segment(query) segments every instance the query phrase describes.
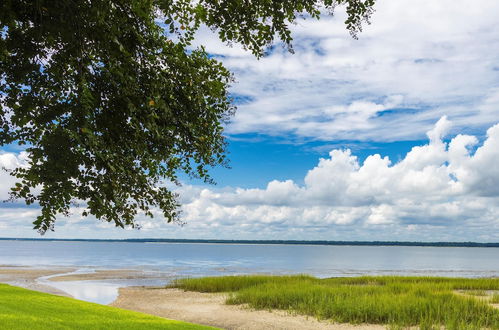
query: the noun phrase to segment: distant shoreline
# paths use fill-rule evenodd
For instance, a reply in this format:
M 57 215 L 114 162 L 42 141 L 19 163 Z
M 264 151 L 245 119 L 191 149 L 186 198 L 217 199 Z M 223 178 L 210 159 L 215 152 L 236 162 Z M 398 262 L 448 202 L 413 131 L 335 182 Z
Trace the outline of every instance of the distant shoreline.
M 351 246 L 406 246 L 429 247 L 488 247 L 495 248 L 499 247 L 499 243 L 460 242 L 427 242 L 395 241 L 350 241 L 304 240 L 233 240 L 211 239 L 146 239 L 82 239 L 40 238 L 0 238 L 0 241 L 63 241 L 86 242 L 113 242 L 136 243 L 187 243 L 210 244 L 237 244 L 260 245 L 308 245 Z

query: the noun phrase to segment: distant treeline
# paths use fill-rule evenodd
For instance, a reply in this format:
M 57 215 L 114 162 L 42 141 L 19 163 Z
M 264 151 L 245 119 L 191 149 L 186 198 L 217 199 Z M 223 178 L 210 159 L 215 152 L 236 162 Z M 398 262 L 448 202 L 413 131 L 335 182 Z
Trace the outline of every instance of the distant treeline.
M 345 246 L 416 246 L 447 247 L 499 247 L 499 243 L 458 242 L 422 242 L 392 241 L 337 241 L 317 240 L 313 241 L 301 240 L 232 240 L 210 239 L 61 239 L 39 238 L 0 238 L 0 240 L 38 241 L 64 241 L 87 242 L 118 242 L 141 243 L 199 243 L 222 244 L 261 244 L 284 245 L 322 245 Z

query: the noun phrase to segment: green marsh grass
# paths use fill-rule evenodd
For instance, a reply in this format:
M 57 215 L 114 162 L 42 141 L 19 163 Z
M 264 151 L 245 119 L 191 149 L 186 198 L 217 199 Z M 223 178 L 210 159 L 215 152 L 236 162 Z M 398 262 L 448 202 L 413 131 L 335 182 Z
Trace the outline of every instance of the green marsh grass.
M 320 279 L 305 275 L 293 276 L 239 276 L 198 278 L 177 280 L 172 286 L 187 290 L 205 292 L 229 292 L 226 304 L 247 304 L 250 308 L 271 310 L 279 309 L 342 323 L 358 324 L 363 323 L 390 325 L 393 329 L 400 327 L 418 326 L 422 329 L 430 329 L 444 327 L 450 329 L 479 329 L 484 328 L 499 329 L 499 310 L 493 308 L 488 301 L 470 296 L 456 294 L 455 291 L 470 290 L 482 292 L 499 289 L 499 279 L 473 279 L 426 277 L 392 277 L 388 276 Z
M 43 330 L 62 329 L 136 329 L 205 330 L 214 328 L 166 319 L 150 315 L 124 310 L 117 308 L 80 301 L 75 299 L 42 293 L 11 286 L 4 284 L 0 284 L 0 329 L 16 330 L 21 329 L 39 329 Z
M 488 295 L 487 294 L 485 290 L 468 290 L 464 292 L 466 293 L 466 294 L 475 296 L 479 296 L 483 297 Z

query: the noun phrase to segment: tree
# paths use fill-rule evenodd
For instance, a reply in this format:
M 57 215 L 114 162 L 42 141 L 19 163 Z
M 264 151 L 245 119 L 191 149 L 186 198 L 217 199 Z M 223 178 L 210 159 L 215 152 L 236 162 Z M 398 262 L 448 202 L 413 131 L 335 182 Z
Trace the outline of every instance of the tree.
M 11 199 L 22 198 L 28 204 L 39 204 L 41 211 L 33 226 L 41 233 L 53 229 L 57 214 L 67 215 L 73 202 L 82 202 L 85 206 L 84 216 L 89 214 L 120 227 L 136 226 L 134 219 L 139 211 L 152 216 L 152 207 L 158 207 L 168 221 L 179 221 L 177 196 L 168 188 L 167 183 L 178 183 L 177 174 L 183 172 L 210 182 L 209 167 L 226 163 L 223 127 L 235 110 L 228 91 L 233 78 L 228 70 L 201 47 L 196 49 L 191 46 L 196 31 L 204 25 L 214 30 L 225 43 L 239 43 L 258 57 L 263 56 L 268 45 L 279 38 L 292 52 L 290 26 L 300 15 L 316 19 L 324 12 L 332 13 L 337 4 L 346 4 L 348 16 L 346 26 L 354 38 L 361 29 L 361 22 L 368 20 L 373 11 L 374 0 L 196 0 L 3 0 L 0 6 L 0 145 L 24 144 L 29 156 L 29 165 L 10 172 L 20 181 L 11 190 Z

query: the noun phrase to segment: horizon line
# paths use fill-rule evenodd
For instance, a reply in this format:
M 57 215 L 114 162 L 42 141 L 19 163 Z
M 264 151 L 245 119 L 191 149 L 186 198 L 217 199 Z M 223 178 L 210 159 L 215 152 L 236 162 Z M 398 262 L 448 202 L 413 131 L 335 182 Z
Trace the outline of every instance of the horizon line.
M 499 242 L 481 242 L 463 241 L 459 242 L 453 241 L 399 241 L 377 240 L 370 241 L 358 240 L 346 240 L 342 241 L 334 240 L 297 240 L 293 239 L 287 240 L 260 240 L 238 239 L 188 239 L 166 238 L 130 238 L 118 239 L 66 238 L 30 238 L 0 237 L 1 241 L 46 241 L 103 242 L 109 242 L 150 243 L 189 243 L 222 244 L 252 244 L 256 245 L 260 244 L 283 245 L 334 245 L 338 246 L 342 245 L 361 246 L 425 246 L 448 247 L 499 247 Z

